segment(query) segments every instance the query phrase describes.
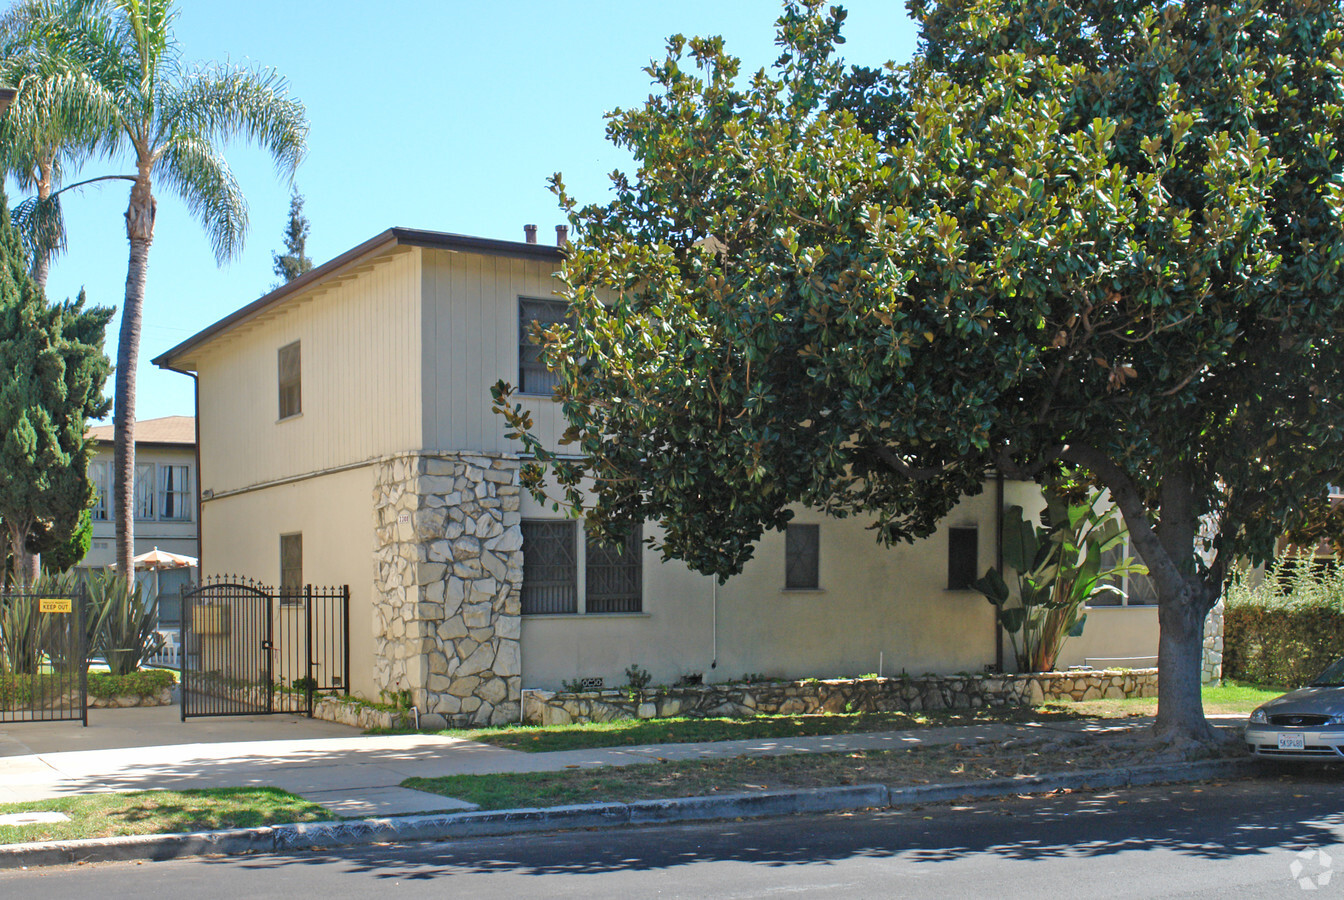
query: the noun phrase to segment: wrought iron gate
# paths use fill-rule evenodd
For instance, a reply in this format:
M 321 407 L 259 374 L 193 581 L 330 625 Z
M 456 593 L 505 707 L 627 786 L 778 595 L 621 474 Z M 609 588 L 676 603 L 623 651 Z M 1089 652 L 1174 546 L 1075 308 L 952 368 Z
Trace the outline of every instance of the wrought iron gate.
M 80 721 L 87 727 L 87 652 L 85 628 L 86 598 L 81 594 L 27 593 L 0 593 L 0 722 Z
M 298 591 L 283 592 L 243 579 L 225 577 L 183 590 L 181 614 L 181 717 L 302 713 L 312 717 L 315 698 L 323 692 L 349 693 L 349 586 L 332 588 L 305 587 Z

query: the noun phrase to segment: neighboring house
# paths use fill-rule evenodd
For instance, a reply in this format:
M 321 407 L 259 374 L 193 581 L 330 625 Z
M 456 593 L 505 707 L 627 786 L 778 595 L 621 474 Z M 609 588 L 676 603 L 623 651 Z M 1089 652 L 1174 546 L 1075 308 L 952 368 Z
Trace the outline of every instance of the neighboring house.
M 135 509 L 134 552 L 136 556 L 156 548 L 191 557 L 198 557 L 195 419 L 186 415 L 136 421 L 136 468 L 133 492 Z M 95 443 L 88 473 L 96 489 L 92 540 L 89 552 L 76 568 L 87 570 L 104 568 L 115 563 L 115 530 L 112 509 L 113 426 L 108 425 L 89 428 L 88 436 Z M 160 606 L 160 625 L 166 628 L 178 624 L 181 585 L 195 581 L 197 569 L 168 570 L 136 573 L 147 591 L 156 588 L 164 599 Z
M 155 359 L 157 366 L 198 375 L 204 572 L 241 574 L 282 585 L 347 584 L 351 587 L 351 688 L 364 698 L 409 689 L 420 710 L 458 723 L 517 720 L 522 688 L 559 688 L 564 683 L 623 685 L 627 666 L 640 665 L 660 684 L 697 676 L 712 682 L 754 674 L 789 677 L 979 671 L 996 663 L 993 609 L 968 583 L 994 563 L 999 502 L 1040 509 L 1040 492 L 1030 484 L 1007 483 L 1002 501 L 993 487 L 961 503 L 935 535 L 914 545 L 880 547 L 862 519 L 839 520 L 802 508 L 785 534 L 768 532 L 744 572 L 721 585 L 632 541 L 617 549 L 586 541 L 582 524 L 535 502 L 519 485 L 519 458 L 502 420 L 491 412 L 490 387 L 500 377 L 519 385 L 540 432 L 554 443 L 563 429 L 550 378 L 525 335 L 531 320 L 560 318 L 565 308 L 552 291 L 562 252 L 551 246 L 393 228 L 255 301 Z M 1157 642 L 1154 607 L 1096 609 L 1083 637 L 1070 643 L 1063 662 L 1153 656 Z

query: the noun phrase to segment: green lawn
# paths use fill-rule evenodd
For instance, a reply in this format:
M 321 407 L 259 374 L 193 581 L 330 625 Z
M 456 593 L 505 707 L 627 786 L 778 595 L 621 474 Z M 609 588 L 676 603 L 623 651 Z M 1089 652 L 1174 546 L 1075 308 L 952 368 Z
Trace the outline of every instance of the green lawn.
M 677 743 L 840 734 L 988 723 L 1014 723 L 1064 718 L 1118 718 L 1149 715 L 1156 713 L 1156 699 L 1051 702 L 1041 707 L 947 711 L 920 713 L 869 713 L 774 716 L 764 715 L 746 719 L 712 718 L 678 718 L 616 721 L 559 726 L 520 726 L 440 732 L 447 735 L 530 752 L 538 752 L 665 743 Z M 1204 689 L 1205 711 L 1212 714 L 1245 714 L 1283 691 L 1243 684 Z
M 630 802 L 638 800 L 875 783 L 892 786 L 968 782 L 989 778 L 1097 769 L 1152 762 L 1160 747 L 1118 735 L 1071 737 L 1051 741 L 956 744 L 891 751 L 871 751 L 667 762 L 621 767 L 601 767 L 558 772 L 406 779 L 401 786 L 473 802 L 483 809 L 542 807 L 602 801 Z M 1238 747 L 1226 749 L 1228 753 L 1242 753 Z
M 0 844 L 147 834 L 163 834 L 261 826 L 299 822 L 328 821 L 339 818 L 324 808 L 284 791 L 273 788 L 222 788 L 222 789 L 89 794 L 32 802 L 0 804 L 0 815 L 39 811 L 61 812 L 70 817 L 69 822 L 16 826 L 0 826 Z

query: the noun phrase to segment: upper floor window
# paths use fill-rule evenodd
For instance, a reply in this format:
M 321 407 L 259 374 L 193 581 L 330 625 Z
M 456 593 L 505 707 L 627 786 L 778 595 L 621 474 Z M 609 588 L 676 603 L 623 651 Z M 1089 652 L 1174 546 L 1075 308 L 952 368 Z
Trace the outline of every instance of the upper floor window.
M 155 515 L 155 465 L 151 463 L 137 463 L 135 469 L 134 494 L 134 516 L 138 519 L 153 519 Z
M 786 526 L 785 541 L 785 588 L 789 590 L 815 590 L 819 588 L 819 524 L 790 524 Z
M 1088 599 L 1088 606 L 1152 606 L 1157 604 L 1158 600 L 1155 587 L 1147 574 L 1130 573 L 1110 581 Z M 1123 542 L 1103 553 L 1101 557 L 1102 569 L 1114 567 L 1126 558 L 1133 558 L 1140 562 L 1130 541 L 1127 537 Z
M 110 463 L 104 460 L 90 462 L 89 476 L 93 486 L 95 495 L 91 515 L 94 520 L 104 521 L 108 519 L 108 500 L 110 493 Z
M 159 465 L 160 491 L 159 495 L 160 517 L 166 520 L 186 520 L 190 518 L 190 468 L 184 465 Z
M 531 341 L 531 326 L 534 321 L 544 328 L 567 321 L 568 304 L 563 301 L 539 299 L 519 298 L 519 389 L 521 393 L 551 395 L 558 380 L 556 374 L 548 370 L 540 360 L 542 346 Z
M 298 415 L 301 411 L 301 373 L 300 342 L 296 341 L 278 349 L 278 396 L 279 418 L 283 419 Z

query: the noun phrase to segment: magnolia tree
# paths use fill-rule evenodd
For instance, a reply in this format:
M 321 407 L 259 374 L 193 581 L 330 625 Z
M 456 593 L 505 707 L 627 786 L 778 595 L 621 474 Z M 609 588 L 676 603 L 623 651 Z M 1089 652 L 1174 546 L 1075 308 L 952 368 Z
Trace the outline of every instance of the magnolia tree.
M 607 134 L 636 160 L 632 174 L 616 173 L 611 201 L 582 207 L 554 180 L 577 237 L 561 273 L 573 320 L 535 334 L 560 381 L 555 393 L 570 424 L 561 456 L 541 445 L 507 384 L 496 385 L 496 406 L 536 458 L 524 481 L 539 492 L 550 477 L 599 530 L 617 534 L 646 519 L 660 523 L 662 553 L 723 577 L 739 571 L 765 529 L 782 528 L 794 503 L 872 518 L 879 541 L 925 537 L 962 496 L 978 492 L 991 470 L 1047 483 L 1065 476 L 1110 489 L 1159 596 L 1161 688 L 1156 732 L 1169 739 L 1213 740 L 1200 700 L 1201 630 L 1234 558 L 1267 556 L 1284 524 L 1337 473 L 1344 413 L 1338 390 L 1344 338 L 1341 11 L 1335 2 L 1246 3 L 986 2 L 911 5 L 924 39 L 909 67 L 849 70 L 836 58 L 843 12 L 790 2 L 778 23 L 779 62 L 745 79 L 719 39 L 671 39 L 666 59 L 648 68 L 657 88 L 644 106 L 611 114 Z

